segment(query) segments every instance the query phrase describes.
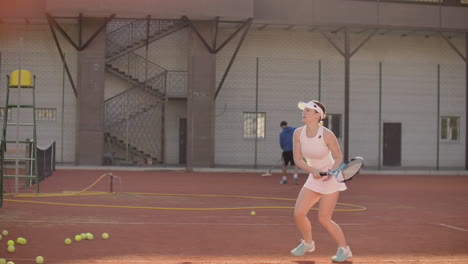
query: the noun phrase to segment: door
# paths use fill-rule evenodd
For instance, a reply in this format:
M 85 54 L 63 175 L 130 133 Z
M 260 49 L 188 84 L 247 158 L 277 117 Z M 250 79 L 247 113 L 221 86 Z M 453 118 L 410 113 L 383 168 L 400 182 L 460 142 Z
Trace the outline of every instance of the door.
M 179 121 L 179 164 L 185 164 L 186 162 L 186 156 L 187 136 L 187 119 L 185 118 L 180 118 Z
M 401 123 L 384 123 L 383 130 L 383 166 L 400 166 L 401 164 Z

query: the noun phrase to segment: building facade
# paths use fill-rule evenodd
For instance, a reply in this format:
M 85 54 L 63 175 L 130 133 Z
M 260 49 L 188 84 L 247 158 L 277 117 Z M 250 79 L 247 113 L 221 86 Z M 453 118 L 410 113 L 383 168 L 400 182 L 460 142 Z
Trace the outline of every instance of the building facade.
M 1 13 L 0 34 L 0 83 L 6 84 L 6 75 L 21 67 L 37 76 L 36 103 L 38 143 L 44 145 L 56 140 L 58 162 L 86 165 L 161 165 L 254 167 L 271 165 L 280 158 L 279 137 L 281 121 L 285 120 L 292 126 L 301 127 L 301 113 L 297 106 L 298 101 L 320 100 L 326 105 L 328 114 L 325 125 L 334 131 L 347 157 L 363 156 L 370 167 L 464 168 L 466 163 L 466 108 L 467 86 L 466 56 L 468 21 L 468 8 L 462 4 L 405 3 L 390 1 L 287 1 L 241 1 L 234 7 L 232 1 L 205 1 L 211 8 L 201 10 L 196 4 L 169 4 L 170 1 L 135 2 L 130 9 L 124 1 L 103 8 L 104 1 L 96 1 L 96 6 L 80 6 L 79 1 L 70 1 L 68 5 L 46 0 L 34 11 L 28 10 L 26 0 L 8 8 L 14 11 Z M 0 102 L 4 101 L 5 89 L 1 89 Z M 158 5 L 166 7 L 154 12 Z

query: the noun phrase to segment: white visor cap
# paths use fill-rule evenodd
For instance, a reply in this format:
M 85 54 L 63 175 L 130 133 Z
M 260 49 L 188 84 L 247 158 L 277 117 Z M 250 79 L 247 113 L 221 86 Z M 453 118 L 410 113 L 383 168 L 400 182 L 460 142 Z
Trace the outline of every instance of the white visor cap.
M 324 113 L 321 107 L 314 102 L 312 101 L 310 101 L 306 103 L 304 102 L 299 102 L 298 104 L 298 108 L 302 110 L 304 110 L 304 108 L 307 108 L 315 110 L 319 113 L 321 114 L 321 119 L 324 119 Z

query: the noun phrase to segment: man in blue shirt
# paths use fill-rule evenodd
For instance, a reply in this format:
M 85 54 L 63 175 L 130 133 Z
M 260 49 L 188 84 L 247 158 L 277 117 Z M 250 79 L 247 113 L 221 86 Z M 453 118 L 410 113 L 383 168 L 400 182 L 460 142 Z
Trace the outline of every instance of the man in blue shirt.
M 289 127 L 286 121 L 282 121 L 280 124 L 282 131 L 280 134 L 280 144 L 282 151 L 283 149 L 282 156 L 282 170 L 283 176 L 280 184 L 287 184 L 287 167 L 289 163 L 294 169 L 294 180 L 295 184 L 298 184 L 298 180 L 297 167 L 295 166 L 293 154 L 293 138 L 294 132 L 296 128 L 292 127 Z

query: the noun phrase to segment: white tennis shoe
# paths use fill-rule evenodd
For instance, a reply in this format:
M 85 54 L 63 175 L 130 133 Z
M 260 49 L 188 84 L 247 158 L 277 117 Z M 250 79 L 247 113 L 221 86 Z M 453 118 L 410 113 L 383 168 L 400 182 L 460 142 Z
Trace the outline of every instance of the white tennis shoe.
M 349 247 L 349 246 L 345 247 L 339 247 L 337 252 L 336 255 L 332 257 L 332 261 L 337 262 L 343 262 L 352 257 L 352 253 Z
M 310 244 L 309 244 L 305 242 L 305 241 L 301 239 L 301 243 L 295 249 L 291 250 L 291 254 L 295 256 L 302 256 L 307 252 L 313 252 L 315 249 L 315 245 L 313 240 Z

